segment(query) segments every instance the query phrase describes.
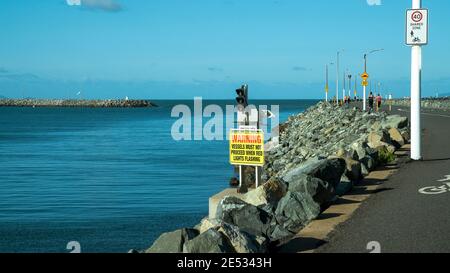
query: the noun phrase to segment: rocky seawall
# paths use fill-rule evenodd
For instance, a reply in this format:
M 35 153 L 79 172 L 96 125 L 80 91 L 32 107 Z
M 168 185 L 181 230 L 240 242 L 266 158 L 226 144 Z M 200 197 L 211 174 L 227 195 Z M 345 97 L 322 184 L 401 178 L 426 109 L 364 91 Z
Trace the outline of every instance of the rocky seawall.
M 0 107 L 80 107 L 103 108 L 123 108 L 152 107 L 157 106 L 150 101 L 146 100 L 70 100 L 44 99 L 0 99 Z
M 424 108 L 431 109 L 435 109 L 447 111 L 450 111 L 450 97 L 445 97 L 447 98 L 442 98 L 422 99 L 421 102 L 421 106 Z M 404 106 L 409 107 L 410 105 L 410 99 L 397 99 L 391 101 L 392 105 L 399 106 Z
M 291 117 L 284 124 L 280 125 L 280 138 L 266 143 L 266 163 L 263 171 L 264 185 L 239 196 L 225 196 L 219 203 L 214 217 L 206 217 L 196 226 L 162 234 L 149 249 L 135 252 L 160 253 L 265 253 L 272 252 L 278 245 L 289 240 L 320 214 L 341 195 L 351 190 L 352 186 L 362 179 L 378 166 L 393 160 L 394 152 L 406 143 L 409 139 L 408 119 L 397 115 L 390 116 L 385 113 L 366 113 L 357 109 L 341 108 L 321 102 L 302 113 Z

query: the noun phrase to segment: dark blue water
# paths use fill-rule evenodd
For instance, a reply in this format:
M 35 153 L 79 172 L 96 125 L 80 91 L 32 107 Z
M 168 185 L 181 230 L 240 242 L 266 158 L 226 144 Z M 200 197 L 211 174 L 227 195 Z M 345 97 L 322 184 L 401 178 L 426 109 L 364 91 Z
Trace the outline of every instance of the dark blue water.
M 171 127 L 177 119 L 170 116 L 172 106 L 181 103 L 193 105 L 191 101 L 157 101 L 159 108 L 137 109 L 42 108 L 0 108 L 0 252 L 68 252 L 65 248 L 69 241 L 79 241 L 83 252 L 124 252 L 132 248 L 142 249 L 147 247 L 163 232 L 197 224 L 208 213 L 208 197 L 227 187 L 229 179 L 234 175 L 228 161 L 228 143 L 224 141 L 174 141 L 171 135 Z M 302 111 L 316 101 L 263 101 L 258 104 L 280 104 L 280 120 L 284 120 L 291 114 Z M 214 103 L 225 105 L 225 101 L 210 101 L 203 104 Z

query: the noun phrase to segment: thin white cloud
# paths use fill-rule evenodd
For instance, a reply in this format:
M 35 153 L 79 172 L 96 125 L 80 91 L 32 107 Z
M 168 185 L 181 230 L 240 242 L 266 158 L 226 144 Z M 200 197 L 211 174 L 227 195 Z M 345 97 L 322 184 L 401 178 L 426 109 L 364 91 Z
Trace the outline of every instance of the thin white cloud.
M 67 5 L 72 6 L 80 6 L 85 7 L 91 9 L 96 9 L 105 11 L 114 12 L 122 10 L 122 7 L 117 1 L 113 0 L 66 0 Z
M 366 0 L 368 5 L 373 6 L 378 6 L 382 5 L 382 0 Z

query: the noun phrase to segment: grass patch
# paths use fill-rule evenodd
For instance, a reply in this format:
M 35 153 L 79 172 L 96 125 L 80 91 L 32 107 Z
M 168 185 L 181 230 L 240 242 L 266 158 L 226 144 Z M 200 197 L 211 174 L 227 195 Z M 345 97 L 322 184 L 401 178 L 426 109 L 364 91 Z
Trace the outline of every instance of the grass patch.
M 379 165 L 385 165 L 394 162 L 396 158 L 395 154 L 389 151 L 388 150 L 387 148 L 383 146 L 383 147 L 379 149 L 378 154 L 378 161 Z

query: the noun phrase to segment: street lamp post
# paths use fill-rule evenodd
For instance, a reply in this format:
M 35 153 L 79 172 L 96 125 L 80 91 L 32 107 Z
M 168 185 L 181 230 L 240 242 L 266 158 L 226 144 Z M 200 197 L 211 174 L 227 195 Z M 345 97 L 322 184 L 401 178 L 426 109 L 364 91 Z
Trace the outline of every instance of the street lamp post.
M 346 85 L 346 72 L 348 71 L 344 71 L 343 80 L 343 84 L 342 99 L 343 104 L 344 102 L 345 97 Z
M 350 73 L 348 76 L 349 81 L 348 96 L 350 99 L 351 95 L 351 80 L 352 76 Z
M 343 49 L 337 52 L 336 74 L 336 105 L 339 106 L 339 61 L 340 53 L 344 51 Z
M 334 63 L 330 62 L 332 63 L 326 64 L 326 77 L 325 92 L 326 92 L 325 97 L 326 102 L 328 102 L 328 98 L 329 86 L 329 65 L 333 65 Z
M 385 49 L 377 49 L 364 54 L 364 73 L 367 74 L 367 56 L 370 54 L 372 54 L 379 51 L 383 51 Z M 363 89 L 363 111 L 366 111 L 366 87 L 364 84 Z
M 326 95 L 325 93 L 325 101 L 328 102 L 328 93 L 329 89 L 328 82 L 328 64 L 326 64 L 326 78 L 325 91 Z

